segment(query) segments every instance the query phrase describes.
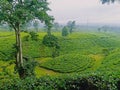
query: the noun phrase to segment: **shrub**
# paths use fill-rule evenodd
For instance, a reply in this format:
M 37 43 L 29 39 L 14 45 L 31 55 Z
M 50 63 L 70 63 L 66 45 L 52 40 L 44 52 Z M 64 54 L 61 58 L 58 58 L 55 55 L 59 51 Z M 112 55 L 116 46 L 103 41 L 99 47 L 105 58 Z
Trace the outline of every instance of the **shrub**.
M 120 90 L 120 80 L 118 81 L 117 82 L 117 89 Z
M 29 41 L 30 37 L 29 35 L 25 36 L 23 38 L 24 41 Z
M 6 60 L 6 55 L 2 52 L 0 50 L 0 60 Z
M 56 77 L 56 78 L 45 76 L 47 77 L 42 77 L 38 79 L 34 77 L 29 77 L 23 80 L 17 79 L 4 83 L 0 84 L 0 90 L 120 90 L 116 88 L 115 83 L 113 83 L 110 81 L 103 78 L 101 77 L 103 76 L 94 76 L 90 75 L 88 76 L 78 76 L 80 77 L 73 76 L 72 77 L 70 76 L 60 78 L 62 77 Z
M 32 31 L 28 34 L 30 34 L 32 40 L 38 41 L 39 40 L 38 37 L 37 33 L 36 33 Z
M 15 66 L 15 70 L 19 70 L 19 72 L 26 73 L 24 75 L 26 76 L 23 76 L 23 78 L 35 76 L 34 70 L 36 65 L 37 65 L 37 62 L 34 60 L 30 58 L 26 57 L 24 57 L 24 67 L 16 68 Z
M 63 27 L 62 32 L 62 36 L 66 36 L 70 33 L 68 33 L 68 29 L 65 25 L 65 27 Z
M 66 54 L 68 55 L 63 55 L 50 60 L 41 64 L 42 67 L 55 71 L 62 73 L 67 73 L 78 72 L 86 70 L 84 71 L 88 70 L 87 69 L 92 67 L 94 60 L 91 58 L 87 56 L 78 54 Z
M 58 38 L 53 35 L 45 35 L 42 42 L 45 46 L 53 48 L 52 49 L 52 57 L 60 56 L 59 55 L 59 50 L 60 46 L 58 42 Z
M 50 47 L 54 47 L 58 44 L 58 40 L 57 37 L 56 37 L 53 35 L 45 35 L 42 42 L 45 46 Z
M 111 51 L 106 48 L 105 48 L 103 49 L 102 50 L 103 54 L 106 56 L 108 56 L 110 52 Z
M 110 80 L 106 80 L 104 76 L 104 78 L 101 76 L 96 75 L 98 76 L 95 75 L 95 76 L 90 75 L 92 76 L 82 77 L 81 79 L 81 77 L 76 79 L 72 79 L 68 81 L 66 81 L 66 85 L 65 85 L 67 89 L 68 90 L 117 90 L 114 80 L 112 83 Z M 63 90 L 65 90 L 64 88 Z
M 26 76 L 34 76 L 35 75 L 34 71 L 35 67 L 37 64 L 38 63 L 34 60 L 29 58 L 26 58 L 24 68 L 26 72 Z M 24 57 L 24 59 L 25 59 L 25 58 Z

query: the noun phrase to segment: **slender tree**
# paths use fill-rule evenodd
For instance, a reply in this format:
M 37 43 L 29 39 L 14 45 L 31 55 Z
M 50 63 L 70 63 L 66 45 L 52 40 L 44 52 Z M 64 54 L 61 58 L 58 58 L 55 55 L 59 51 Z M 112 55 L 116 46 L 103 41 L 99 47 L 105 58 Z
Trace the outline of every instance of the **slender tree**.
M 50 37 L 51 35 L 51 29 L 53 25 L 53 24 L 48 22 L 48 24 L 44 27 L 47 29 L 47 33 Z
M 62 36 L 67 36 L 69 34 L 68 29 L 67 25 L 66 27 L 65 25 L 62 30 Z
M 16 67 L 17 67 L 20 78 L 24 78 L 25 76 L 24 64 L 22 50 L 21 33 L 20 35 L 22 25 L 31 20 L 38 19 L 43 22 L 48 26 L 50 26 L 53 19 L 53 17 L 48 15 L 47 12 L 49 10 L 50 10 L 48 6 L 50 4 L 46 1 L 48 0 L 0 0 L 0 22 L 4 22 L 9 24 L 9 26 L 10 26 L 14 29 L 16 38 Z
M 38 20 L 34 20 L 34 21 L 33 25 L 36 31 L 37 33 L 38 31 L 39 25 L 39 21 Z
M 67 24 L 68 29 L 69 27 L 69 32 L 72 33 L 74 28 L 75 28 L 75 21 L 69 21 Z
M 54 25 L 55 30 L 58 31 L 59 25 L 59 23 L 55 22 Z

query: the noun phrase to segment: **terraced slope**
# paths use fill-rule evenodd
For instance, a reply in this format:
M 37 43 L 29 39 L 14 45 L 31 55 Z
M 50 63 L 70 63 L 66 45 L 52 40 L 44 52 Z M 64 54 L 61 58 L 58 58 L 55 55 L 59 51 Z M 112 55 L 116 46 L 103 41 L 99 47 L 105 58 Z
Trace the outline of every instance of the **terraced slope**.
M 94 62 L 95 61 L 91 58 L 87 56 L 78 54 L 66 54 L 68 55 L 63 55 L 50 60 L 41 64 L 40 66 L 45 68 L 48 69 L 58 72 L 63 73 L 70 73 L 83 71 L 89 69 L 87 68 L 91 68 Z
M 120 49 L 120 42 L 118 39 L 119 36 L 117 36 L 109 34 L 89 33 L 75 33 L 75 32 L 71 34 L 67 37 L 62 37 L 60 33 L 54 33 L 54 35 L 58 37 L 60 46 L 60 51 L 59 49 L 60 55 L 57 57 L 52 59 L 50 58 L 51 54 L 51 48 L 45 47 L 47 46 L 42 45 L 42 40 L 43 36 L 47 33 L 40 32 L 42 33 L 39 33 L 39 41 L 34 41 L 28 40 L 30 41 L 24 41 L 24 36 L 28 34 L 24 33 L 22 33 L 23 47 L 23 55 L 25 56 L 29 56 L 35 58 L 40 58 L 36 61 L 40 62 L 40 67 L 37 66 L 35 70 L 37 76 L 47 75 L 47 74 L 51 75 L 55 75 L 61 73 L 66 73 L 83 72 L 87 71 L 91 72 L 95 72 L 96 71 L 102 73 L 100 72 L 107 73 L 112 73 L 117 72 L 115 73 L 120 73 L 119 69 L 120 53 L 119 55 Z M 12 47 L 15 42 L 15 37 L 13 36 L 8 36 L 12 34 L 13 33 L 5 32 L 4 33 L 0 33 L 1 38 L 0 39 L 0 60 L 4 60 L 5 64 L 6 63 L 5 60 L 9 60 L 14 59 L 11 55 L 14 55 L 11 53 L 15 50 L 12 49 Z M 14 71 L 14 65 L 11 64 L 9 68 L 7 70 L 9 74 L 9 69 L 13 69 L 11 70 Z M 0 71 L 4 73 L 2 67 L 3 66 L 4 68 L 4 66 L 1 62 L 0 64 Z M 46 62 L 45 58 L 49 58 Z M 41 60 L 42 57 L 43 58 L 42 63 Z M 2 77 L 5 74 L 1 74 Z M 11 74 L 9 75 L 13 75 L 15 74 Z M 7 34 L 7 37 L 3 37 L 6 36 Z

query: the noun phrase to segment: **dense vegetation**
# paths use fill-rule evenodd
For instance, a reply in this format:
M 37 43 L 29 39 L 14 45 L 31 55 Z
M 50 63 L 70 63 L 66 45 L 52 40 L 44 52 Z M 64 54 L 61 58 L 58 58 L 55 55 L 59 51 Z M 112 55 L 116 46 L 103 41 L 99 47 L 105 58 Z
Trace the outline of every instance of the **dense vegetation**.
M 63 55 L 48 61 L 42 64 L 41 66 L 45 68 L 49 69 L 62 73 L 66 73 L 79 72 L 87 69 L 92 67 L 94 61 L 90 58 L 86 56 L 81 55 L 77 54 L 79 55 L 75 54 L 66 54 L 68 55 Z
M 74 32 L 66 37 L 62 37 L 60 32 L 53 33 L 53 35 L 58 37 L 57 43 L 58 41 L 60 45 L 59 54 L 60 55 L 53 58 L 52 59 L 52 54 L 54 50 L 54 48 L 50 47 L 48 47 L 42 43 L 43 37 L 47 34 L 43 32 L 38 33 L 38 39 L 34 40 L 31 38 L 28 40 L 25 39 L 25 37 L 31 34 L 22 32 L 23 53 L 24 58 L 25 57 L 29 57 L 34 58 L 37 63 L 35 67 L 35 71 L 34 72 L 36 76 L 36 79 L 34 76 L 29 78 L 29 77 L 24 80 L 20 80 L 18 77 L 18 74 L 14 71 L 15 61 L 13 45 L 15 42 L 14 32 L 0 32 L 0 85 L 0 90 L 18 90 L 18 88 L 21 90 L 119 90 L 120 88 L 120 69 L 119 71 L 120 63 L 120 46 L 119 35 L 117 34 L 107 33 L 83 32 Z

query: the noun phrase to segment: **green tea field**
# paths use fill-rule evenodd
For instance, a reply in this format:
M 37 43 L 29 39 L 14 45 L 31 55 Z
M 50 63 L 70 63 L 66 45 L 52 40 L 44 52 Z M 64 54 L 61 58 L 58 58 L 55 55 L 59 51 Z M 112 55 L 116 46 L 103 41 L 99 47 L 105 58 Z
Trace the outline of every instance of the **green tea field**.
M 43 32 L 38 32 L 39 37 L 39 41 L 34 41 L 30 39 L 27 42 L 24 37 L 28 35 L 28 33 L 22 32 L 22 39 L 23 55 L 24 57 L 28 57 L 28 56 L 34 59 L 37 63 L 35 67 L 35 71 L 34 71 L 37 78 L 46 77 L 46 76 L 53 77 L 63 77 L 67 75 L 71 76 L 74 75 L 78 75 L 76 76 L 83 75 L 90 75 L 94 74 L 97 75 L 110 76 L 116 78 L 120 78 L 120 40 L 117 38 L 120 38 L 118 34 L 107 33 L 87 32 L 75 32 L 71 34 L 70 34 L 66 37 L 62 37 L 60 32 L 54 32 L 53 35 L 55 35 L 58 39 L 59 45 L 60 43 L 59 55 L 55 57 L 52 57 L 52 53 L 54 50 L 54 48 L 51 48 L 46 46 L 42 44 L 42 40 L 45 34 L 47 33 Z M 14 32 L 0 32 L 0 79 L 0 83 L 9 81 L 9 80 L 18 78 L 19 77 L 17 73 L 15 71 L 15 62 L 13 45 L 15 42 L 15 37 Z

